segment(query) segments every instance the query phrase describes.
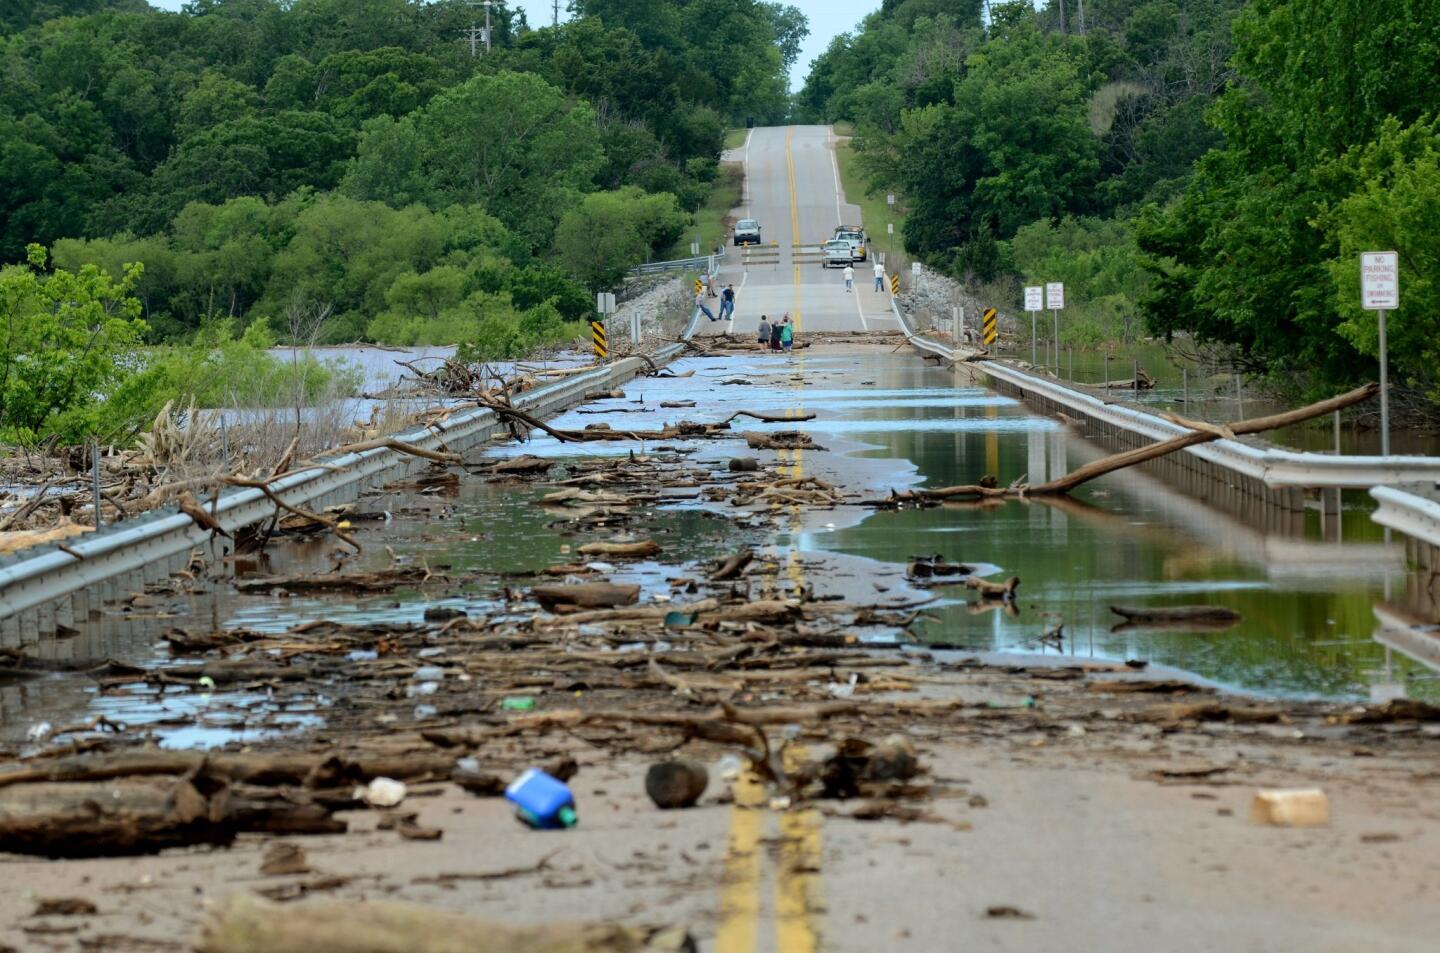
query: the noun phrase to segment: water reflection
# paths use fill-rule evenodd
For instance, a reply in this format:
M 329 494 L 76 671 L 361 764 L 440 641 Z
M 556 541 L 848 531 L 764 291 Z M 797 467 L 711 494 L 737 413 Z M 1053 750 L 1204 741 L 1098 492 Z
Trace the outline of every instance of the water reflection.
M 1402 546 L 1390 544 L 1362 512 L 1343 512 L 1344 532 L 1321 534 L 1317 512 L 1288 512 L 1209 484 L 1197 496 L 1184 493 L 1137 468 L 1099 479 L 1065 500 L 1005 502 L 877 513 L 859 526 L 806 538 L 801 543 L 898 563 L 920 554 L 942 553 L 953 561 L 996 563 L 1003 577 L 1021 577 L 1018 617 L 995 611 L 975 614 L 965 591 L 954 588 L 936 590 L 944 597 L 917 633 L 925 640 L 978 650 L 1055 652 L 1036 640 L 1047 624 L 1040 612 L 1058 613 L 1065 621 L 1064 654 L 1140 658 L 1181 667 L 1229 685 L 1277 694 L 1367 697 L 1373 671 L 1385 665 L 1385 648 L 1371 638 L 1373 606 L 1408 577 Z M 955 388 L 968 399 L 943 409 L 926 406 L 889 408 L 883 399 L 838 411 L 851 419 L 845 431 L 877 447 L 868 454 L 902 456 L 913 462 L 930 487 L 970 483 L 988 471 L 1003 484 L 1026 475 L 1029 481 L 1055 477 L 1105 452 L 1072 432 L 1027 415 L 1025 407 L 1001 402 L 970 401 L 970 388 Z M 1121 628 L 1109 605 L 1225 605 L 1242 613 L 1242 622 L 1223 632 Z M 900 390 L 909 382 L 933 388 L 947 373 L 897 362 L 879 383 Z M 1418 695 L 1440 695 L 1411 659 L 1391 659 L 1391 671 Z

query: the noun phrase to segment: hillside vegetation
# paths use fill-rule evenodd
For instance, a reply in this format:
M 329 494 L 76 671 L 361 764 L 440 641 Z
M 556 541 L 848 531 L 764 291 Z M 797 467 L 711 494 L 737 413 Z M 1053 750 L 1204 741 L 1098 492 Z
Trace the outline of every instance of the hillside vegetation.
M 0 441 L 127 440 L 165 405 L 297 403 L 344 379 L 300 360 L 281 366 L 264 350 L 277 339 L 297 343 L 371 340 L 399 344 L 458 344 L 479 361 L 515 357 L 576 337 L 597 290 L 613 287 L 631 266 L 675 246 L 716 188 L 725 133 L 744 120 L 783 122 L 789 104 L 785 78 L 807 26 L 795 8 L 752 0 L 574 0 L 569 23 L 533 30 L 521 14 L 495 8 L 490 52 L 461 36 L 484 14 L 461 0 L 192 0 L 181 14 L 156 11 L 140 0 L 11 0 L 0 13 L 0 383 Z
M 855 148 L 872 189 L 899 191 L 907 208 L 903 237 L 908 252 L 961 280 L 1066 281 L 1070 339 L 1126 338 L 1139 331 L 1186 336 L 1240 368 L 1293 392 L 1320 390 L 1374 376 L 1377 351 L 1375 316 L 1358 308 L 1358 252 L 1395 248 L 1402 262 L 1402 308 L 1391 317 L 1391 367 L 1403 397 L 1440 401 L 1440 182 L 1436 114 L 1440 106 L 1440 2 L 1428 0 L 1087 0 L 1082 29 L 1077 3 L 1040 5 L 962 0 L 886 0 L 850 34 L 840 36 L 816 63 L 796 104 L 811 121 L 851 121 L 856 127 Z

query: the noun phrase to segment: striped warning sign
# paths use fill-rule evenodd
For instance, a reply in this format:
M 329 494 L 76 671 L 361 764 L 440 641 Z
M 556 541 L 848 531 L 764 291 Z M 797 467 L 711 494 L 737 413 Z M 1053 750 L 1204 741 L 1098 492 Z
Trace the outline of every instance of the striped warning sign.
M 595 320 L 590 322 L 594 352 L 599 360 L 604 360 L 608 358 L 608 351 L 605 330 L 603 321 Z
M 694 282 L 694 290 L 696 294 L 701 293 L 703 286 L 701 278 L 696 278 Z
M 993 344 L 996 340 L 998 336 L 997 319 L 997 311 L 994 307 L 985 309 L 982 316 L 983 342 L 987 347 Z
M 893 274 L 889 276 L 889 285 L 892 295 L 898 295 L 900 279 L 898 274 Z

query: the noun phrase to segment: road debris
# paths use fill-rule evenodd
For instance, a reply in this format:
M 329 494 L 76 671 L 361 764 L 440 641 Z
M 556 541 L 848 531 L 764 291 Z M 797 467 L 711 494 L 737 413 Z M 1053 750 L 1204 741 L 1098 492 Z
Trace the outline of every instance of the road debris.
M 1260 790 L 1255 793 L 1251 807 L 1251 820 L 1257 824 L 1288 827 L 1319 827 L 1328 826 L 1330 821 L 1329 801 L 1322 789 L 1282 789 Z
M 664 809 L 687 808 L 694 805 L 703 794 L 708 783 L 708 771 L 704 765 L 692 760 L 672 760 L 651 765 L 646 774 L 645 787 L 648 794 L 657 807 Z
M 606 924 L 549 924 L 529 927 L 511 926 L 440 908 L 388 901 L 275 903 L 242 892 L 231 897 L 208 915 L 196 953 L 451 953 L 462 949 L 470 953 L 696 953 L 697 947 L 687 931 L 679 927 L 637 927 Z

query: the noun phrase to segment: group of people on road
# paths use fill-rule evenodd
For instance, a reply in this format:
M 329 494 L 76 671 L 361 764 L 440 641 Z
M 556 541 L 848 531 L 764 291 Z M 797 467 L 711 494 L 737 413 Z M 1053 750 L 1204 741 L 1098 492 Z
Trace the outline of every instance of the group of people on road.
M 772 323 L 765 314 L 761 316 L 757 334 L 757 342 L 763 347 L 767 347 L 771 350 L 784 352 L 788 354 L 792 352 L 794 337 L 794 329 L 790 315 L 787 313 Z
M 706 303 L 706 294 L 702 291 L 697 293 L 695 297 L 695 305 L 710 321 L 733 320 L 736 296 L 733 284 L 729 284 L 719 295 L 720 299 L 719 315 L 712 313 Z M 713 276 L 707 276 L 707 282 L 710 293 L 708 297 L 715 297 L 714 289 L 715 285 Z

